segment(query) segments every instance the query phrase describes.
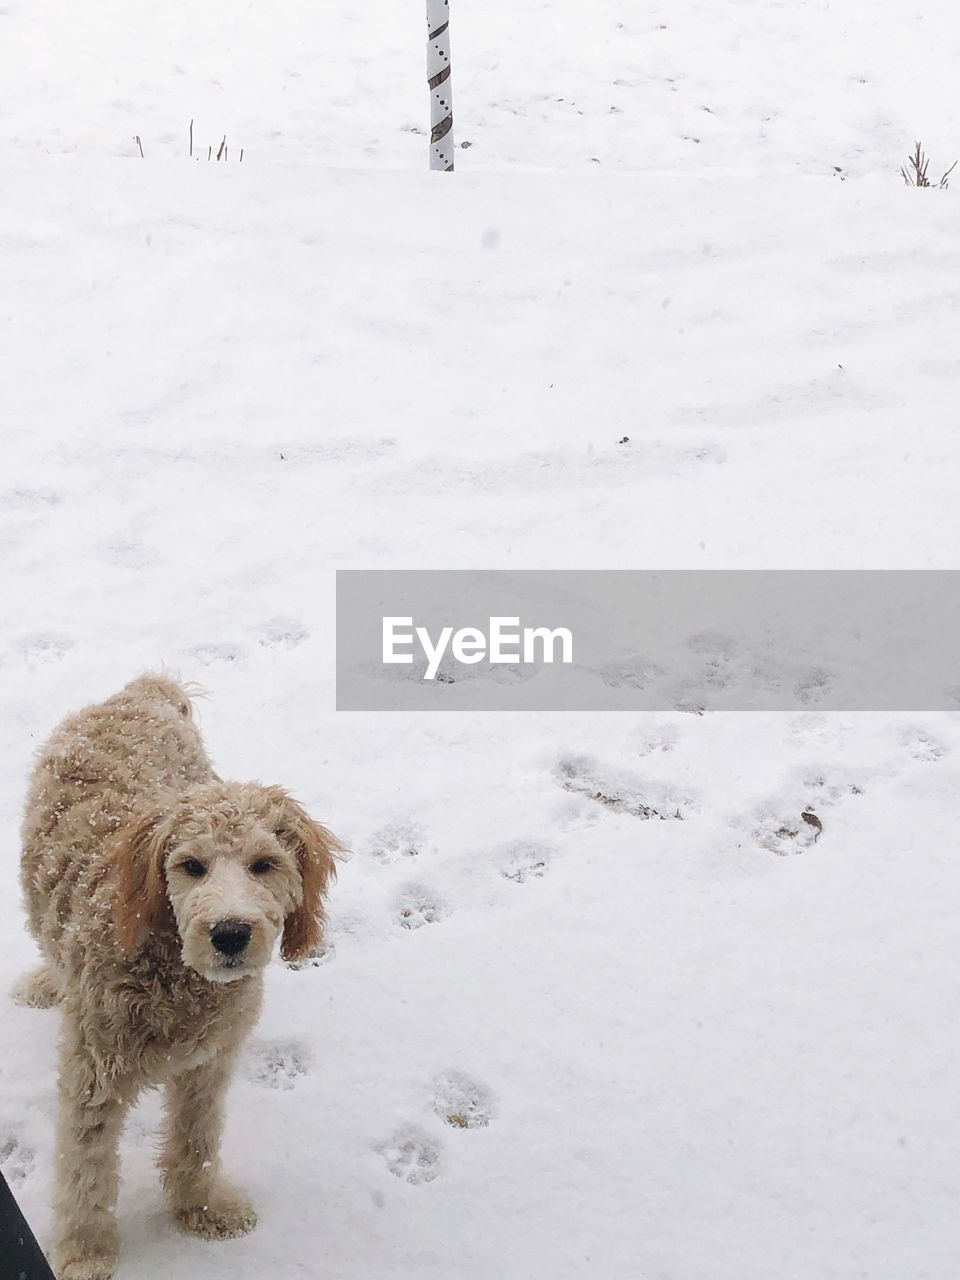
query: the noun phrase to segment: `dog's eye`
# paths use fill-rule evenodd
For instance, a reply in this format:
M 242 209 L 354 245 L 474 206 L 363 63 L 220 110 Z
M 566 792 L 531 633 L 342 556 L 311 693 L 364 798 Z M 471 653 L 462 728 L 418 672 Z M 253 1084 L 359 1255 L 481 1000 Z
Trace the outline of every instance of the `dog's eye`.
M 257 860 L 251 864 L 249 869 L 252 874 L 259 876 L 269 873 L 273 868 L 273 863 L 267 858 Z
M 206 869 L 203 863 L 196 859 L 191 858 L 184 861 L 181 865 L 181 869 L 188 875 L 193 878 L 199 878 L 206 874 Z

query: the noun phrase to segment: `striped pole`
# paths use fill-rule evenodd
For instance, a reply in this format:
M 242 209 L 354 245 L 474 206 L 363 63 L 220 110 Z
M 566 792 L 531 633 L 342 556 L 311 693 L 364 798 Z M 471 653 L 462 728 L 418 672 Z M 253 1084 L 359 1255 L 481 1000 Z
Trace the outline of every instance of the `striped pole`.
M 448 172 L 454 171 L 454 142 L 449 30 L 449 0 L 426 0 L 428 37 L 427 54 L 427 75 L 431 98 L 430 169 Z

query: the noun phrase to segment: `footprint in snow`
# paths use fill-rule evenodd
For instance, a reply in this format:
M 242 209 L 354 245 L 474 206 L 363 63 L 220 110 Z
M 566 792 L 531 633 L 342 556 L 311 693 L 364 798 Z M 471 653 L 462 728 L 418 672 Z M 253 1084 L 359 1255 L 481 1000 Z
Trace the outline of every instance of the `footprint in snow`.
M 803 705 L 815 705 L 828 693 L 834 680 L 833 674 L 826 670 L 817 668 L 806 672 L 799 677 L 794 689 L 795 695 Z
M 52 663 L 62 660 L 73 646 L 73 642 L 64 636 L 54 633 L 35 633 L 22 638 L 19 644 L 20 651 L 28 661 L 40 663 Z
M 754 816 L 753 838 L 763 848 L 779 856 L 801 853 L 820 841 L 829 825 L 827 815 L 832 808 L 845 799 L 862 795 L 864 790 L 861 784 L 845 775 L 813 768 L 804 774 L 799 784 L 786 789 L 782 797 L 773 797 L 759 807 Z
M 13 1132 L 0 1130 L 0 1169 L 10 1184 L 17 1185 L 24 1182 L 33 1171 L 35 1163 L 35 1152 Z
M 655 664 L 646 664 L 636 661 L 627 661 L 605 665 L 599 673 L 603 683 L 612 688 L 624 688 L 636 690 L 645 690 L 664 675 L 663 669 Z
M 861 796 L 864 792 L 864 787 L 861 781 L 846 774 L 829 769 L 823 770 L 813 767 L 804 772 L 801 783 L 804 793 L 809 799 L 812 806 L 829 807 L 851 796 Z
M 450 1127 L 461 1129 L 474 1129 L 488 1126 L 494 1114 L 494 1097 L 489 1089 L 463 1072 L 451 1071 L 437 1076 L 433 1083 L 433 1111 Z
M 671 725 L 665 725 L 637 732 L 633 740 L 637 755 L 646 756 L 674 751 L 679 738 L 679 734 L 677 728 Z
M 417 885 L 410 885 L 401 893 L 397 906 L 397 919 L 401 927 L 406 930 L 416 930 L 428 924 L 437 922 L 443 919 L 446 913 L 442 904 L 426 889 Z
M 241 647 L 227 643 L 211 643 L 199 644 L 190 650 L 191 657 L 197 662 L 205 666 L 224 665 L 234 665 L 242 661 L 244 655 Z
M 136 1109 L 126 1123 L 125 1132 L 133 1141 L 138 1146 L 152 1142 L 157 1135 L 159 1126 L 154 1116 L 145 1114 Z
M 420 1186 L 435 1180 L 441 1172 L 441 1150 L 419 1127 L 408 1125 L 398 1130 L 384 1143 L 377 1148 L 391 1174 L 400 1180 L 414 1186 Z
M 309 968 L 316 968 L 331 962 L 335 956 L 335 943 L 325 940 L 315 947 L 302 959 L 283 962 L 287 969 L 298 970 Z
M 500 861 L 500 874 L 506 878 L 517 883 L 524 883 L 531 879 L 542 878 L 546 873 L 550 861 L 554 854 L 553 848 L 535 841 L 523 840 L 516 840 L 507 845 L 503 851 Z
M 737 661 L 739 654 L 739 646 L 733 638 L 720 631 L 705 631 L 690 635 L 687 642 L 689 650 L 702 662 L 707 675 L 713 674 L 720 685 L 727 683 L 725 669 Z
M 916 760 L 922 762 L 932 762 L 943 758 L 949 754 L 949 748 L 929 733 L 912 726 L 905 726 L 901 731 L 899 737 L 902 747 Z
M 244 1077 L 252 1083 L 268 1088 L 287 1090 L 294 1088 L 298 1080 L 309 1073 L 311 1058 L 309 1047 L 294 1040 L 280 1041 L 262 1041 L 251 1046 L 247 1053 L 243 1071 Z
M 772 814 L 761 815 L 761 820 L 755 832 L 755 837 L 759 845 L 778 856 L 788 856 L 802 852 L 817 842 L 823 831 L 823 821 L 811 810 L 803 810 L 798 813 L 791 813 L 785 817 Z
M 262 624 L 258 629 L 258 642 L 261 647 L 272 649 L 294 649 L 309 639 L 310 633 L 302 624 L 295 619 L 286 617 L 276 617 Z
M 576 795 L 558 803 L 554 808 L 554 824 L 559 831 L 566 833 L 581 831 L 596 826 L 601 820 L 601 814 L 596 805 L 583 795 Z
M 46 508 L 59 504 L 62 499 L 61 494 L 54 490 L 40 487 L 28 487 L 24 486 L 3 491 L 0 495 L 0 505 L 16 510 L 39 512 Z
M 116 537 L 100 544 L 103 555 L 114 564 L 121 568 L 137 570 L 154 566 L 157 562 L 157 556 L 142 543 L 132 538 Z
M 398 441 L 392 437 L 373 437 L 361 438 L 347 436 L 319 442 L 315 440 L 286 442 L 277 448 L 277 453 L 281 455 L 283 460 L 295 464 L 359 463 L 377 460 L 395 453 L 399 446 Z
M 364 850 L 378 862 L 386 865 L 396 862 L 400 859 L 418 857 L 426 843 L 423 831 L 414 824 L 403 821 L 396 821 L 387 824 L 375 832 L 364 845 Z
M 606 767 L 587 756 L 573 756 L 561 759 L 556 767 L 555 776 L 557 782 L 565 791 L 585 796 L 611 812 L 629 814 L 644 820 L 653 819 L 682 819 L 691 805 L 691 800 L 669 792 L 659 785 L 648 782 L 627 772 Z

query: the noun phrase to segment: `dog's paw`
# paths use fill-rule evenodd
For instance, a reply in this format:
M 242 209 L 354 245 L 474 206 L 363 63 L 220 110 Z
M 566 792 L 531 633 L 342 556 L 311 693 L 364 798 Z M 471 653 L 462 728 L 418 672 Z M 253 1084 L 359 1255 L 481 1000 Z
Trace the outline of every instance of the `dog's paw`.
M 11 993 L 12 1000 L 18 1005 L 41 1009 L 53 1007 L 60 1002 L 61 996 L 54 976 L 48 965 L 42 965 L 23 976 L 15 985 Z
M 56 1272 L 57 1280 L 111 1280 L 115 1273 L 116 1263 L 116 1258 L 111 1257 L 70 1259 L 59 1266 Z
M 61 1264 L 56 1273 L 58 1280 L 111 1280 L 114 1275 L 116 1266 L 116 1258 L 106 1256 L 101 1258 L 94 1257 L 73 1259 Z
M 203 1203 L 191 1206 L 178 1206 L 174 1211 L 175 1218 L 183 1230 L 209 1240 L 223 1240 L 246 1235 L 256 1226 L 257 1216 L 252 1206 L 243 1194 L 227 1184 L 220 1184 L 210 1190 Z
M 112 1280 L 116 1267 L 119 1254 L 119 1236 L 115 1223 L 108 1221 L 94 1230 L 90 1224 L 77 1236 L 61 1239 L 55 1254 L 55 1273 L 58 1280 Z

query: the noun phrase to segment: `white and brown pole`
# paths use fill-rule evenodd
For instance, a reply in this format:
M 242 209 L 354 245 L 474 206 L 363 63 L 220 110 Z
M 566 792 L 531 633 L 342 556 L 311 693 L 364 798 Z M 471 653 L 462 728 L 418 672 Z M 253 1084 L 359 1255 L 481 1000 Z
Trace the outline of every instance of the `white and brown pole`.
M 427 75 L 431 98 L 430 169 L 448 172 L 454 171 L 454 143 L 449 28 L 449 0 L 426 0 L 428 37 L 427 52 Z

